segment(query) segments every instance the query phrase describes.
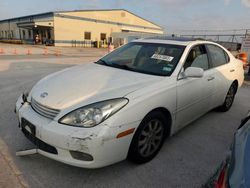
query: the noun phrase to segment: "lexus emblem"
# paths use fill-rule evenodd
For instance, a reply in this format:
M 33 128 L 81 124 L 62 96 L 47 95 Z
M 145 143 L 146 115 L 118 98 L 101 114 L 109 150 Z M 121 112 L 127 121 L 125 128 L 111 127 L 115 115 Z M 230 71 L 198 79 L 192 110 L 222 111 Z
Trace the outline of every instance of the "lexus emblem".
M 48 96 L 48 93 L 47 92 L 43 92 L 40 96 L 42 98 L 44 98 Z

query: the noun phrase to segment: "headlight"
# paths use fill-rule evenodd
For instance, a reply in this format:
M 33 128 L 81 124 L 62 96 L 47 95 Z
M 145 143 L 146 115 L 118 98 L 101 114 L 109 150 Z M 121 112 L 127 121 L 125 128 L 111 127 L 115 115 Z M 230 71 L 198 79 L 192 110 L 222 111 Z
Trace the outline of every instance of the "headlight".
M 95 126 L 99 124 L 117 112 L 121 109 L 128 103 L 128 99 L 124 98 L 116 98 L 118 99 L 113 99 L 95 103 L 82 107 L 71 112 L 60 119 L 59 122 L 60 123 L 72 126 L 82 127 L 86 127 L 86 128 Z

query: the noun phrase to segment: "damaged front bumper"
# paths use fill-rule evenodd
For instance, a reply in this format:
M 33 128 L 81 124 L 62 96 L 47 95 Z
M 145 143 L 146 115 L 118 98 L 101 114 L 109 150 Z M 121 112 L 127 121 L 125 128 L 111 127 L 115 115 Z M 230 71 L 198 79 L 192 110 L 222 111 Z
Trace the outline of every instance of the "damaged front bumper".
M 34 111 L 28 102 L 24 102 L 20 96 L 16 104 L 16 111 L 18 115 L 20 127 L 26 137 L 36 145 L 40 154 L 58 161 L 74 166 L 88 168 L 97 168 L 109 165 L 120 161 L 126 159 L 130 144 L 133 134 L 131 134 L 121 138 L 117 138 L 117 135 L 121 132 L 138 126 L 139 122 L 134 122 L 130 124 L 113 127 L 108 126 L 104 123 L 92 128 L 85 128 L 73 127 L 61 124 L 56 121 L 45 118 Z

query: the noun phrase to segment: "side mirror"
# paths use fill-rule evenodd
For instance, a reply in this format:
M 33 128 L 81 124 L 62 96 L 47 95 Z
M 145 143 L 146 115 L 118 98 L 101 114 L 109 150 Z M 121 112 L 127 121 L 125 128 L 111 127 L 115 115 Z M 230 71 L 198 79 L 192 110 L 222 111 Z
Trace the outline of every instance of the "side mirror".
M 202 68 L 194 67 L 188 67 L 184 72 L 184 76 L 187 77 L 202 78 L 204 74 L 204 70 Z

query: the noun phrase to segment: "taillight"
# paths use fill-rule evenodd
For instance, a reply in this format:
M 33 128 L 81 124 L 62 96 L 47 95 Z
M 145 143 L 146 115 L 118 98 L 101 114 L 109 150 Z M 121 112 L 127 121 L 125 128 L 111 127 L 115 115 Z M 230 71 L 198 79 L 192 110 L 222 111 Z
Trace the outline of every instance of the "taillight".
M 220 173 L 218 177 L 218 180 L 215 181 L 215 188 L 227 188 L 227 164 L 225 164 Z

